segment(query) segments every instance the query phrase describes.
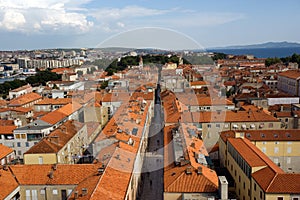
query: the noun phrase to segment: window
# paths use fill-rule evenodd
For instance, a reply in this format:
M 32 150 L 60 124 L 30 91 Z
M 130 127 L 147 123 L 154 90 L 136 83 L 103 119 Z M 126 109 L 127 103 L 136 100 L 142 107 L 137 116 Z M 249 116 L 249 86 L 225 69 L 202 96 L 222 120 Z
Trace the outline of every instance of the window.
M 68 197 L 72 192 L 72 189 L 68 189 L 67 192 Z
M 291 164 L 291 157 L 287 157 L 287 164 Z
M 211 128 L 211 124 L 208 124 L 207 127 L 210 128 Z
M 57 189 L 53 189 L 52 192 L 53 195 L 58 195 L 58 190 Z
M 277 200 L 283 200 L 283 197 L 277 197 Z
M 231 163 L 231 172 L 233 169 L 233 165 Z
M 220 128 L 220 124 L 216 124 L 216 127 L 219 128 Z
M 43 157 L 40 156 L 38 159 L 39 164 L 43 164 Z
M 41 189 L 40 192 L 41 195 L 45 195 L 45 189 Z
M 17 154 L 18 152 L 18 155 L 22 155 L 22 154 L 21 150 L 18 150 Z
M 239 182 L 241 182 L 241 177 L 239 175 Z
M 26 190 L 25 192 L 26 198 L 26 200 L 31 200 L 31 194 L 30 190 Z
M 273 123 L 269 123 L 269 128 L 273 128 Z
M 266 145 L 268 143 L 264 141 L 264 142 L 261 143 L 264 145 Z
M 265 153 L 266 153 L 266 147 L 262 147 L 262 152 Z
M 26 139 L 26 134 L 21 134 L 22 139 Z
M 245 189 L 245 181 L 243 184 L 243 188 Z
M 32 200 L 38 200 L 37 191 L 38 190 L 31 190 L 32 196 Z
M 17 147 L 21 147 L 21 143 L 19 142 L 17 142 Z
M 277 164 L 279 163 L 279 159 L 278 158 L 274 158 L 274 163 Z
M 256 183 L 254 183 L 254 191 L 256 191 Z
M 277 147 L 274 148 L 274 153 L 278 153 L 279 152 L 279 148 Z
M 285 118 L 285 122 L 288 122 L 288 118 Z
M 20 139 L 20 134 L 15 134 L 16 139 Z
M 279 141 L 276 141 L 275 143 L 276 145 L 279 144 Z
M 262 191 L 260 191 L 260 196 L 261 200 L 262 198 L 263 194 L 262 196 Z
M 292 148 L 290 147 L 287 148 L 287 153 L 291 153 L 292 152 Z
M 235 169 L 235 177 L 237 175 L 237 171 Z
M 29 147 L 29 142 L 24 143 L 26 144 L 26 147 Z

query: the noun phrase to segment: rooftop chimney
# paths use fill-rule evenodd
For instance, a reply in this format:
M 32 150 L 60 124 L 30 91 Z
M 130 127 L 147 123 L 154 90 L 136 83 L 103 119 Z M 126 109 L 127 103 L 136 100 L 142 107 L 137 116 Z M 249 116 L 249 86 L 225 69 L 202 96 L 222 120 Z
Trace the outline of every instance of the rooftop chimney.
M 79 195 L 78 196 L 78 191 L 75 191 L 74 194 L 74 199 L 78 199 Z
M 219 195 L 221 200 L 227 200 L 228 198 L 228 184 L 227 180 L 225 176 L 219 176 Z
M 197 173 L 198 175 L 202 175 L 202 167 L 200 165 L 197 169 Z
M 187 175 L 188 175 L 192 174 L 192 170 L 190 166 L 189 165 L 186 169 L 186 171 L 185 171 Z
M 86 196 L 88 192 L 88 189 L 86 188 L 82 188 L 82 196 Z

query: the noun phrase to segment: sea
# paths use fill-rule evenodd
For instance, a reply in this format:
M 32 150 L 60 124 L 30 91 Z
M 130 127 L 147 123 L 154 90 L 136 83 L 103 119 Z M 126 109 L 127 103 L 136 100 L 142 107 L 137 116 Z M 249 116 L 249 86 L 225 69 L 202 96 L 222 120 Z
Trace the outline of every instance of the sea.
M 253 55 L 258 58 L 262 58 L 277 57 L 279 58 L 286 57 L 293 55 L 294 53 L 299 54 L 300 54 L 300 47 L 294 47 L 290 48 L 284 47 L 286 48 L 281 47 L 283 48 L 264 48 L 238 49 L 209 49 L 206 51 L 212 52 L 216 52 L 228 54 L 241 55 Z

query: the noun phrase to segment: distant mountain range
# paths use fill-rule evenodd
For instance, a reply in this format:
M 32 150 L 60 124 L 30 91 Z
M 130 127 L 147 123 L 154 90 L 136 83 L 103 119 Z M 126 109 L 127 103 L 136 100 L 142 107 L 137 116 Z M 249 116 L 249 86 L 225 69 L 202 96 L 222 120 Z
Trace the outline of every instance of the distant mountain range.
M 246 45 L 238 45 L 234 46 L 220 47 L 208 48 L 211 49 L 257 49 L 274 48 L 300 48 L 300 43 L 291 42 L 287 42 L 285 41 L 283 42 L 269 42 L 260 44 Z

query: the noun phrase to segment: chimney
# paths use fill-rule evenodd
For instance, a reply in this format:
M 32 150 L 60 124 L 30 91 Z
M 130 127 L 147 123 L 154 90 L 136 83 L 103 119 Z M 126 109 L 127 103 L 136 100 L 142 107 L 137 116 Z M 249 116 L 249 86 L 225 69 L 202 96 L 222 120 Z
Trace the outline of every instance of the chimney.
M 202 175 L 202 167 L 200 165 L 197 169 L 197 173 L 198 175 Z
M 48 175 L 49 178 L 52 179 L 53 179 L 53 171 L 50 171 Z
M 78 199 L 79 195 L 78 196 L 78 191 L 75 191 L 74 194 L 74 199 Z
M 193 174 L 192 173 L 191 165 L 190 167 L 189 165 L 186 169 L 186 171 L 185 171 L 187 175 Z
M 86 188 L 82 188 L 82 196 L 86 196 L 88 192 L 88 189 Z
M 225 176 L 219 176 L 219 196 L 221 200 L 227 200 L 228 198 L 228 184 L 227 180 Z
M 53 164 L 52 169 L 55 171 L 57 168 L 57 164 Z
M 98 171 L 97 175 L 99 175 L 103 174 L 104 170 L 104 167 L 102 167 L 98 168 L 98 169 L 97 173 Z

